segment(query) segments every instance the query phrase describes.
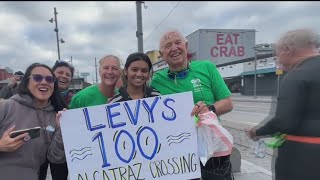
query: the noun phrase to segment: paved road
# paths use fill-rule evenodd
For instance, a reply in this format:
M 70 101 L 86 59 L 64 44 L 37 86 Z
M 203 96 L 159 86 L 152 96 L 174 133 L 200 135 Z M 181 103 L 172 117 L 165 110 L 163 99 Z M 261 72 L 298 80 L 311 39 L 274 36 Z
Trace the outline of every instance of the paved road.
M 271 108 L 271 104 L 273 107 L 273 103 L 269 102 L 255 102 L 237 101 L 233 101 L 234 105 L 232 112 L 226 114 L 221 116 L 221 119 L 224 120 L 237 123 L 242 123 L 250 125 L 255 125 L 259 123 L 265 119 L 269 114 Z
M 252 146 L 254 142 L 246 136 L 244 129 L 249 127 L 254 126 L 266 119 L 270 114 L 271 107 L 275 108 L 275 102 L 271 102 L 271 98 L 267 98 L 259 99 L 255 100 L 251 97 L 238 96 L 238 97 L 234 99 L 233 104 L 234 102 L 234 107 L 233 111 L 222 116 L 221 117 L 221 122 L 224 127 L 233 135 L 234 139 L 234 146 L 240 151 L 242 159 L 263 168 L 269 172 L 266 174 L 271 174 L 272 170 L 272 160 L 274 156 L 273 150 L 267 147 L 267 152 L 265 158 L 258 158 L 253 152 Z

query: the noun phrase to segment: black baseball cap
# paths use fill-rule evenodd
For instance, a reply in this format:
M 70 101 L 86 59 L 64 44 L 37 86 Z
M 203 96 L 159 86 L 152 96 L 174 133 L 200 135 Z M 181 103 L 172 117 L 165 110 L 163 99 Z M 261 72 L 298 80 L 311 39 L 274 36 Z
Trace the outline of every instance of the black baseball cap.
M 14 73 L 14 75 L 23 76 L 24 76 L 24 73 L 20 71 L 18 71 Z

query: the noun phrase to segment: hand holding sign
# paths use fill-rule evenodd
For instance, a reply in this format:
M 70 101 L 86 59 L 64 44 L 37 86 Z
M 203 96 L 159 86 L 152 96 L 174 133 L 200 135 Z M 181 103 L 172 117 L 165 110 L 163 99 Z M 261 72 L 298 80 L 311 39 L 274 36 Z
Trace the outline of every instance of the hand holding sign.
M 94 179 L 119 179 L 123 178 L 128 179 L 190 179 L 200 177 L 200 167 L 197 147 L 196 128 L 193 119 L 190 115 L 190 112 L 194 106 L 191 92 L 173 95 L 161 96 L 143 99 L 79 109 L 68 110 L 63 115 L 61 122 L 61 127 L 65 146 L 65 150 L 71 179 L 81 179 L 85 180 Z M 173 151 L 173 149 L 179 149 L 179 151 Z

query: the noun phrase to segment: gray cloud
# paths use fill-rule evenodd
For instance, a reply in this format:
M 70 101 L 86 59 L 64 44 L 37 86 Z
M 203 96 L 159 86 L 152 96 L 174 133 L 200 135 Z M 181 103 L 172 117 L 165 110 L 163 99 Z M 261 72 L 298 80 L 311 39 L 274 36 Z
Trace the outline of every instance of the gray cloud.
M 41 62 L 52 66 L 57 58 L 56 35 L 54 31 L 54 25 L 48 21 L 54 16 L 52 8 L 57 7 L 58 15 L 59 36 L 67 42 L 60 45 L 62 59 L 69 60 L 72 55 L 74 65 L 79 72 L 88 72 L 92 75 L 87 78 L 90 82 L 95 75 L 94 58 L 98 59 L 107 54 L 116 54 L 124 61 L 129 54 L 137 50 L 136 25 L 136 7 L 135 2 L 62 2 L 46 1 L 48 2 L 0 2 L 0 67 L 10 67 L 15 71 L 20 70 L 24 71 L 27 66 L 34 62 Z M 275 42 L 282 33 L 291 29 L 308 27 L 320 32 L 320 26 L 318 26 L 318 17 L 320 17 L 320 2 L 207 2 L 203 1 L 197 2 L 186 2 L 182 1 L 166 20 L 154 31 L 156 27 L 168 14 L 179 1 L 152 2 L 146 1 L 147 10 L 142 7 L 144 39 L 148 38 L 144 43 L 144 52 L 158 49 L 158 43 L 161 33 L 172 28 L 181 30 L 186 36 L 199 29 L 256 29 L 256 43 Z

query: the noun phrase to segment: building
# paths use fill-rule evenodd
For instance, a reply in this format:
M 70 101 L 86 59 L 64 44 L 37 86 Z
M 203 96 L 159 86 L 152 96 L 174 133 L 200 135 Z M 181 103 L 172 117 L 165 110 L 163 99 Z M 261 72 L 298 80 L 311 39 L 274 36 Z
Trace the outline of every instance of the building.
M 146 52 L 146 54 L 150 59 L 152 63 L 153 64 L 159 61 L 160 55 L 160 54 L 159 50 L 153 50 Z
M 225 81 L 229 88 L 231 92 L 235 92 L 240 93 L 243 95 L 254 95 L 254 78 L 256 73 L 256 95 L 276 95 L 278 88 L 278 77 L 280 81 L 283 76 L 281 75 L 278 76 L 276 73 L 276 56 L 272 56 L 267 58 L 261 58 L 257 59 L 256 66 L 256 71 L 254 67 L 255 65 L 254 60 L 247 62 L 230 65 L 226 66 L 218 67 L 218 69 Z
M 217 66 L 219 71 L 224 79 L 231 92 L 241 93 L 243 95 L 254 95 L 254 91 L 258 95 L 275 95 L 278 89 L 278 77 L 276 74 L 276 59 L 274 56 L 275 48 L 274 44 L 255 44 L 255 29 L 200 29 L 185 37 L 189 43 L 189 51 L 192 56 L 191 60 L 210 60 Z M 280 80 L 282 76 L 278 76 Z M 255 66 L 255 60 L 256 62 L 256 69 Z
M 244 59 L 251 57 L 254 57 L 255 36 L 255 29 L 199 29 L 189 35 L 185 36 L 188 41 L 188 50 L 191 55 L 191 60 L 210 60 L 216 65 L 228 63 L 232 63 L 239 60 Z
M 73 94 L 74 92 L 74 94 L 85 88 L 89 86 L 91 86 L 91 84 L 87 82 L 85 82 L 84 77 L 74 76 L 72 80 L 72 84 L 71 82 L 69 89 Z
M 0 90 L 6 85 L 9 83 L 10 83 L 10 79 L 4 79 L 6 80 L 1 80 L 0 83 Z
M 12 77 L 13 75 L 13 70 L 9 69 L 11 68 L 5 67 L 4 69 L 0 68 L 0 81 L 5 80 Z

